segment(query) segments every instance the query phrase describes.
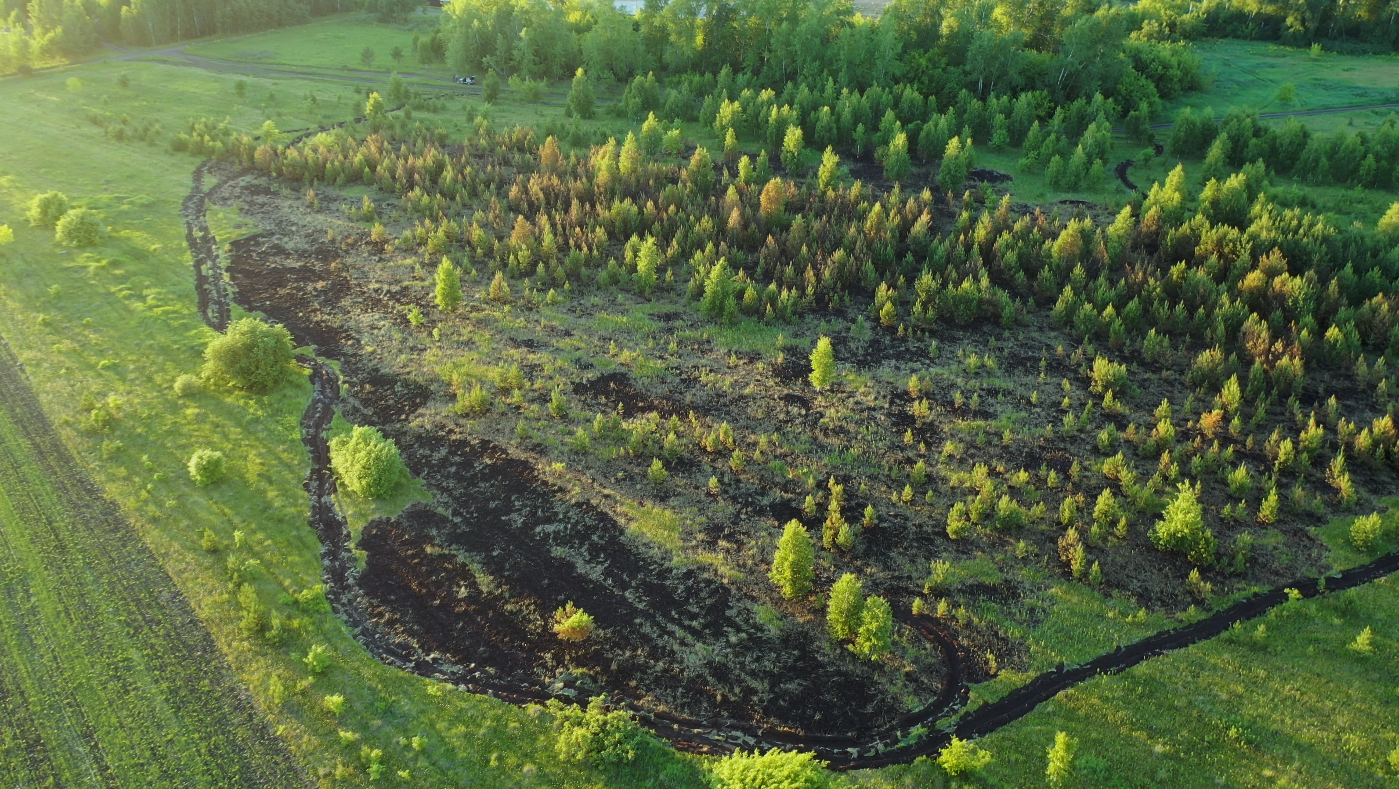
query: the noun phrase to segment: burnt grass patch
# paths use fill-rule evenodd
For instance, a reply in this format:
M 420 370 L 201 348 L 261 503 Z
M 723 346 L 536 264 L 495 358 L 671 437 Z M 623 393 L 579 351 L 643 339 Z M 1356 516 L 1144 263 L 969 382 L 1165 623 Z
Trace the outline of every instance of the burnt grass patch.
M 358 266 L 383 262 L 381 251 L 350 236 L 335 243 L 288 199 L 248 178 L 227 184 L 220 194 L 258 224 L 261 231 L 227 245 L 230 279 L 239 303 L 287 326 L 296 340 L 341 363 L 343 415 L 355 423 L 374 424 L 396 440 L 411 471 L 431 489 L 434 501 L 367 524 L 356 547 L 366 555 L 357 583 L 371 603 L 375 625 L 429 655 L 504 678 L 520 677 L 574 692 L 596 691 L 690 718 L 729 720 L 815 734 L 861 736 L 883 728 L 939 694 L 945 672 L 937 649 L 919 647 L 900 668 L 860 661 L 825 635 L 820 617 L 783 612 L 780 624 L 758 616 L 771 594 L 753 599 L 752 588 L 768 585 L 763 575 L 737 583 L 699 562 L 680 560 L 630 533 L 611 511 L 590 501 L 598 491 L 566 489 L 542 477 L 539 461 L 448 413 L 449 389 L 406 370 L 390 369 L 372 349 L 374 327 L 403 323 L 382 290 L 358 276 Z M 645 391 L 627 372 L 612 371 L 580 380 L 570 393 L 576 402 L 603 413 L 680 415 L 721 410 L 733 396 Z M 710 519 L 694 537 L 715 552 L 752 539 L 751 517 L 764 529 L 802 515 L 798 495 L 782 495 L 726 473 L 725 505 L 735 517 Z M 598 631 L 581 645 L 563 642 L 552 631 L 553 613 L 570 601 L 595 616 Z M 708 464 L 689 461 L 699 474 L 709 475 Z M 510 343 L 527 349 L 540 340 Z

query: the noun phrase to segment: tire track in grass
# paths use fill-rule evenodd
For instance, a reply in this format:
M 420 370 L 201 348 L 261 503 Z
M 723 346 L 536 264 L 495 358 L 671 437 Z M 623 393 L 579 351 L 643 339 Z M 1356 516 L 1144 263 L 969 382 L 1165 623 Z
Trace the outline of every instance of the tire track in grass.
M 0 339 L 0 607 L 0 708 L 6 716 L 0 728 L 0 785 L 7 787 L 229 787 L 291 788 L 308 783 L 224 661 L 210 635 L 139 535 L 85 473 L 47 420 L 7 346 Z

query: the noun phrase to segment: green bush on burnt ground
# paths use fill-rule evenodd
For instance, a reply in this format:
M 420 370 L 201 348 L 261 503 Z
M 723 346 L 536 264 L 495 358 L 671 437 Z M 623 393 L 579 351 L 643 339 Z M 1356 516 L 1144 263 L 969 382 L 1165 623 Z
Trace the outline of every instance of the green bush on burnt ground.
M 284 326 L 270 325 L 255 318 L 244 318 L 232 322 L 225 333 L 211 340 L 205 349 L 203 373 L 206 378 L 256 392 L 266 392 L 284 380 L 290 371 L 293 358 L 293 345 L 290 333 Z
M 394 440 L 385 437 L 377 428 L 370 426 L 355 426 L 348 436 L 336 436 L 329 441 L 332 467 L 340 483 L 357 495 L 371 499 L 384 499 L 390 497 L 409 476 Z

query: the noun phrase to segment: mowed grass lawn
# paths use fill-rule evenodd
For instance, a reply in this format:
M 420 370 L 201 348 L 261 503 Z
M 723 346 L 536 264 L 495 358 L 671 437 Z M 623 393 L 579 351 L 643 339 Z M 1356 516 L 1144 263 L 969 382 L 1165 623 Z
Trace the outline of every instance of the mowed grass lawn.
M 98 494 L 47 421 L 6 349 L 0 346 L 0 612 L 0 774 L 6 787 L 214 787 L 297 786 L 305 782 L 286 748 L 247 697 L 205 629 L 149 549 L 110 502 Z
M 0 100 L 16 110 L 0 118 L 0 219 L 15 229 L 16 241 L 0 250 L 0 331 L 25 365 L 45 411 L 99 485 L 111 495 L 209 630 L 233 670 L 316 786 L 590 787 L 654 785 L 654 763 L 618 775 L 560 759 L 548 721 L 536 714 L 383 666 L 362 650 L 314 590 L 320 580 L 319 544 L 308 524 L 302 482 L 308 464 L 297 427 L 310 390 L 300 374 L 264 397 L 219 388 L 177 399 L 171 385 L 179 374 L 197 372 L 204 344 L 213 336 L 196 315 L 191 267 L 179 210 L 197 160 L 145 142 L 116 142 L 85 118 L 91 113 L 130 114 L 134 126 L 151 119 L 173 132 L 190 116 L 230 117 L 237 129 L 256 130 L 268 116 L 284 130 L 351 114 L 348 89 L 324 83 L 247 77 L 249 100 L 240 103 L 233 90 L 239 76 L 152 64 L 123 63 L 79 67 L 26 80 L 0 80 Z M 54 245 L 51 230 L 27 226 L 24 209 L 36 193 L 63 190 L 76 205 L 97 209 L 113 232 L 107 245 L 83 252 Z M 241 585 L 249 584 L 266 614 L 285 621 L 278 643 L 243 635 Z M 202 446 L 221 451 L 229 458 L 229 476 L 208 488 L 194 488 L 185 469 L 189 456 Z M 130 785 L 147 775 L 138 760 L 121 757 L 122 781 L 80 777 L 55 784 L 67 787 Z M 314 675 L 303 661 L 312 645 L 327 646 L 331 667 Z M 43 672 L 39 654 L 19 649 L 17 671 Z M 346 699 L 339 715 L 325 707 L 327 695 Z M 682 768 L 676 786 L 694 785 L 693 768 Z M 204 530 L 213 531 L 216 551 L 204 550 Z M 384 765 L 379 781 L 370 780 L 373 764 Z M 130 76 L 130 88 L 116 86 L 121 73 Z M 313 106 L 302 98 L 313 91 L 322 98 Z M 198 734 L 190 748 L 210 746 Z

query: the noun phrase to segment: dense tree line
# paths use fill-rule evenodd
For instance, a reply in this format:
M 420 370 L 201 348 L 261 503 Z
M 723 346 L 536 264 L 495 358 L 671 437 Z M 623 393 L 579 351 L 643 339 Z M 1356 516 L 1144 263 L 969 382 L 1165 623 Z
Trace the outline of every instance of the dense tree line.
M 1272 40 L 1293 46 L 1304 46 L 1326 41 L 1325 48 L 1360 51 L 1390 51 L 1399 45 L 1399 3 L 1382 0 L 1365 0 L 1353 3 L 1298 0 L 1206 0 L 1197 3 L 1184 0 L 1144 0 L 1138 8 L 1151 19 L 1144 29 L 1154 37 L 1222 37 L 1252 40 Z
M 345 12 L 362 6 L 359 0 L 0 0 L 0 74 L 25 67 L 37 60 L 85 54 L 98 46 L 101 41 L 122 41 L 137 45 L 152 45 L 219 34 L 244 33 L 300 23 L 320 15 Z
M 648 3 L 634 17 L 607 4 L 550 4 L 510 0 L 455 0 L 441 23 L 449 60 L 461 70 L 487 69 L 534 78 L 562 79 L 582 67 L 598 78 L 628 80 L 654 71 L 663 75 L 735 73 L 741 75 L 726 98 L 735 100 L 743 89 L 780 89 L 792 82 L 819 92 L 828 81 L 853 90 L 905 84 L 948 105 L 965 88 L 981 99 L 1039 89 L 1060 102 L 1102 93 L 1133 109 L 1142 101 L 1174 95 L 1198 82 L 1198 63 L 1183 47 L 1137 34 L 1147 16 L 1107 5 L 1082 7 L 1064 2 L 1022 4 L 895 0 L 876 18 L 863 17 L 841 0 L 789 3 L 748 0 L 702 4 L 690 2 Z

